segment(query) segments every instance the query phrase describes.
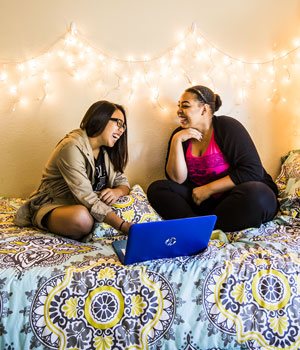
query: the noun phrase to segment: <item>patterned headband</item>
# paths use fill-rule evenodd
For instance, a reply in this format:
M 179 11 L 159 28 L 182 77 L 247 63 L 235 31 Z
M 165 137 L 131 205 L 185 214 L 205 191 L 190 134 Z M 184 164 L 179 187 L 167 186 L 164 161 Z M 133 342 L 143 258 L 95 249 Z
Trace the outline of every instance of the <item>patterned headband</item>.
M 207 104 L 209 104 L 201 91 L 197 89 L 193 88 L 189 88 L 188 90 L 194 92 Z

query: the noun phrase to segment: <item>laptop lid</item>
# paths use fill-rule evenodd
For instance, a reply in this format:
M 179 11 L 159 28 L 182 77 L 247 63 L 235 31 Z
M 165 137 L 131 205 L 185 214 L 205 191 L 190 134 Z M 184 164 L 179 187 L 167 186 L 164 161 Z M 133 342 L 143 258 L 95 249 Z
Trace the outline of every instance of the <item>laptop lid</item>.
M 169 258 L 196 254 L 207 247 L 209 241 L 217 218 L 215 215 L 188 218 L 153 222 L 131 225 L 128 236 L 128 240 L 112 242 L 121 262 L 125 265 L 143 261 L 161 258 Z

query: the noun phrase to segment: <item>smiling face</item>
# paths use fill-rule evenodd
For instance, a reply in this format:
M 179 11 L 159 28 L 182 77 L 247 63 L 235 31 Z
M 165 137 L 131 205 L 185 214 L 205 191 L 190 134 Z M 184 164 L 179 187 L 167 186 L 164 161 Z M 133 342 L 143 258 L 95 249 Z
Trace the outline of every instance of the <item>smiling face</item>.
M 102 133 L 98 136 L 99 140 L 101 146 L 113 147 L 122 135 L 124 131 L 124 129 L 118 126 L 117 122 L 113 120 L 109 120 L 105 128 Z M 111 118 L 119 119 L 123 121 L 124 124 L 125 122 L 123 113 L 119 110 L 118 109 L 112 114 Z
M 195 94 L 188 92 L 184 92 L 181 97 L 178 103 L 177 116 L 178 114 L 180 125 L 184 128 L 198 128 L 204 121 L 204 115 L 206 110 L 205 105 L 196 99 Z

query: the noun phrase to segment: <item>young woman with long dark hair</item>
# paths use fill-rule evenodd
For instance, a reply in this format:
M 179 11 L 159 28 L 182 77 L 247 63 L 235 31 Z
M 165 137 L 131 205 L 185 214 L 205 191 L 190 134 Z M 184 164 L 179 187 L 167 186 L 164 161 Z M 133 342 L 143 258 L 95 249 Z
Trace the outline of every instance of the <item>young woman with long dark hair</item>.
M 123 172 L 128 160 L 126 112 L 122 106 L 108 101 L 98 101 L 88 109 L 80 125 L 80 129 L 73 130 L 58 143 L 51 155 L 44 169 L 40 186 L 29 198 L 29 199 L 18 211 L 15 218 L 15 223 L 20 226 L 32 225 L 59 234 L 75 239 L 80 239 L 91 232 L 95 220 L 106 223 L 127 234 L 131 224 L 126 222 L 112 211 L 111 205 L 120 197 L 129 193 L 129 185 L 126 177 Z

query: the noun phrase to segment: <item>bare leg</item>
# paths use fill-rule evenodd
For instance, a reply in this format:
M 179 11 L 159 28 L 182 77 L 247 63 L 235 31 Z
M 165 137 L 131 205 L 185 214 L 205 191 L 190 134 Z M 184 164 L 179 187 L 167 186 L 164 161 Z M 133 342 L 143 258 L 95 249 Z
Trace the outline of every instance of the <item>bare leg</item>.
M 74 239 L 78 240 L 91 232 L 93 226 L 94 220 L 90 214 L 87 208 L 81 205 L 72 205 L 70 206 L 63 206 L 56 208 L 49 213 L 45 218 L 45 225 L 49 230 L 51 232 L 65 236 Z

